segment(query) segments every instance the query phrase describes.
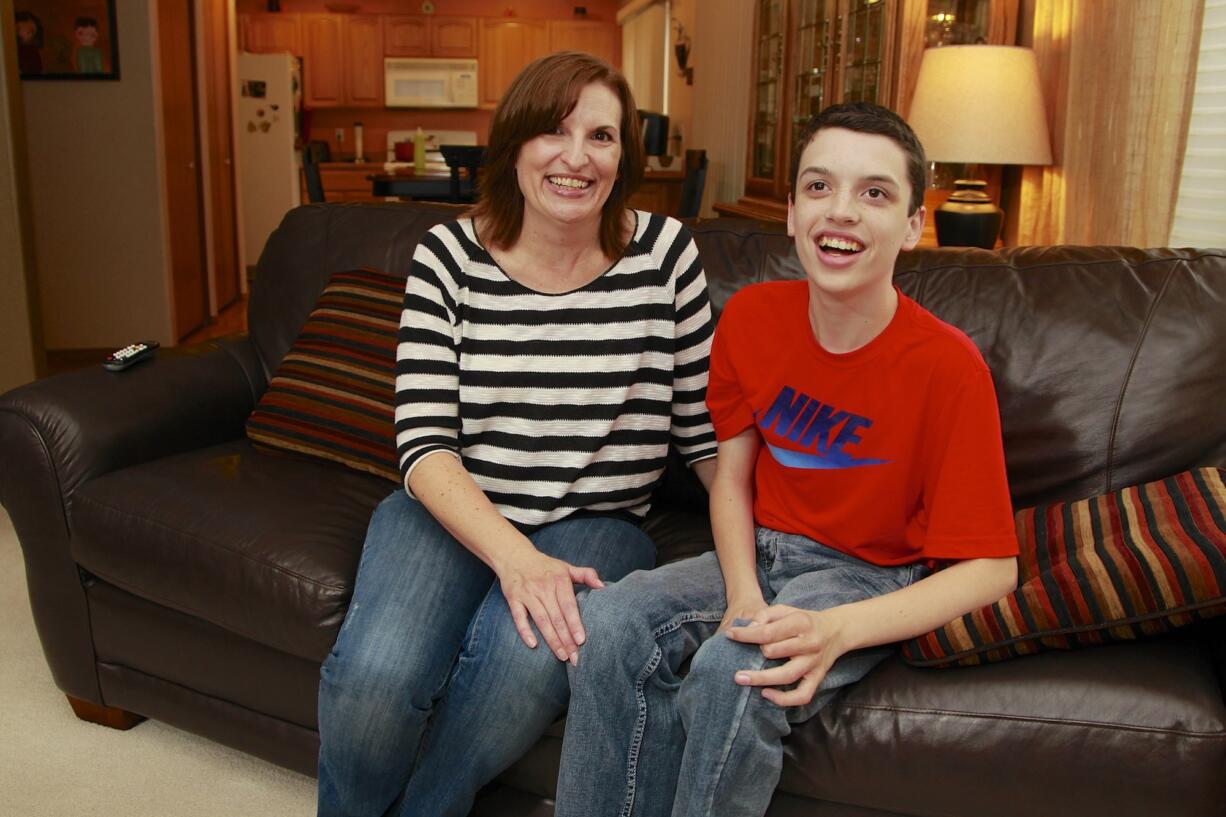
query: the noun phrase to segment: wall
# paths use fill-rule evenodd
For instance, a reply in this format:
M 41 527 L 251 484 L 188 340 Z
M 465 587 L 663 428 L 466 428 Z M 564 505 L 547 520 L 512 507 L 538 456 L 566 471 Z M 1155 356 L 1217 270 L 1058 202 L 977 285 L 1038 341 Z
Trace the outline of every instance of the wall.
M 49 349 L 110 348 L 141 338 L 171 344 L 167 242 L 164 224 L 157 117 L 156 66 L 152 51 L 155 22 L 147 0 L 117 0 L 120 81 L 32 81 L 22 82 L 35 240 L 45 345 Z
M 0 2 L 0 103 L 0 347 L 5 351 L 0 357 L 0 392 L 33 380 L 42 366 L 42 351 L 36 339 L 40 333 L 32 316 L 32 304 L 38 302 L 33 278 L 32 248 L 28 239 L 28 216 L 24 213 L 28 204 L 28 188 L 21 175 L 21 160 L 25 152 L 24 138 L 20 130 L 22 119 L 21 87 L 17 77 L 11 4 Z
M 673 140 L 669 150 L 682 157 L 685 149 L 706 147 L 699 144 L 691 144 L 694 86 L 687 84 L 679 69 L 675 54 L 677 31 L 675 23 L 679 23 L 689 38 L 692 49 L 695 40 L 696 8 L 703 0 L 670 0 L 669 51 L 664 69 L 668 74 L 669 99 L 667 112 L 670 118 L 671 136 L 680 136 L 680 144 Z M 691 49 L 689 65 L 693 67 L 693 50 Z

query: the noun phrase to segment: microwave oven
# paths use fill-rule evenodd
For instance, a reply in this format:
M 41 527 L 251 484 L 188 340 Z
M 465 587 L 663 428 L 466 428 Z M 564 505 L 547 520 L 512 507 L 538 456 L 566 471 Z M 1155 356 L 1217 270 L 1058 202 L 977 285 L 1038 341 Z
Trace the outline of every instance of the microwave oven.
M 407 58 L 385 58 L 385 106 L 390 107 L 435 108 L 476 108 L 478 103 L 477 61 L 471 59 Z

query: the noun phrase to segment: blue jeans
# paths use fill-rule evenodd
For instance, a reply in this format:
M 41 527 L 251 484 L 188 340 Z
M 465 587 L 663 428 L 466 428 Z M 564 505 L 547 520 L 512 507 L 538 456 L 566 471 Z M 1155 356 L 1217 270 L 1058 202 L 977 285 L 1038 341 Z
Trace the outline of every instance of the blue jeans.
M 859 680 L 893 651 L 891 646 L 854 651 L 837 659 L 809 705 L 782 709 L 762 697 L 758 688 L 736 685 L 734 672 L 781 664 L 764 658 L 758 646 L 714 636 L 726 609 L 723 578 L 714 552 L 628 576 L 622 583 L 590 598 L 583 616 L 588 637 L 577 668 L 570 668 L 571 692 L 558 787 L 556 817 L 624 817 L 717 815 L 759 817 L 766 812 L 782 768 L 782 741 L 794 724 L 811 718 L 844 687 Z M 767 602 L 817 611 L 898 590 L 927 574 L 924 566 L 879 567 L 799 536 L 759 527 L 756 537 L 758 581 Z M 682 678 L 682 666 L 689 660 L 689 671 Z
M 400 490 L 383 501 L 372 517 L 359 566 L 353 598 L 335 645 L 322 667 L 319 697 L 320 749 L 317 811 L 320 817 L 467 815 L 477 791 L 522 755 L 563 711 L 569 694 L 565 667 L 544 644 L 531 650 L 519 638 L 494 573 L 441 527 L 424 507 Z M 584 517 L 556 522 L 529 536 L 539 551 L 578 565 L 594 567 L 606 583 L 654 563 L 655 544 L 632 523 L 609 517 Z

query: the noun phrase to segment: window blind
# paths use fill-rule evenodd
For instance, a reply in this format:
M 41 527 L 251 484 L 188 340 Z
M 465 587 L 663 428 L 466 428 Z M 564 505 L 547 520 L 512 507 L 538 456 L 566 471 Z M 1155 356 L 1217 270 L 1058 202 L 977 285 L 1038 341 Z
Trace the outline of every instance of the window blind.
M 1173 247 L 1226 247 L 1226 0 L 1205 0 L 1204 12 L 1195 89 L 1177 201 L 1168 244 Z

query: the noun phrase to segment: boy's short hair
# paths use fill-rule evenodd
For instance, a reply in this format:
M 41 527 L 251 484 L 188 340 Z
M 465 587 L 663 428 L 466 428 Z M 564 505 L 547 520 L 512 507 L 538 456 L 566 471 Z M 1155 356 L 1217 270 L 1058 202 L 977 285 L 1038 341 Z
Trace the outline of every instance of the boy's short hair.
M 91 27 L 96 29 L 99 27 L 96 19 L 92 17 L 80 16 L 82 17 L 77 17 L 74 23 L 74 28 L 87 28 Z
M 908 177 L 911 187 L 908 215 L 914 214 L 923 203 L 926 184 L 927 162 L 922 144 L 910 126 L 892 110 L 871 102 L 847 102 L 829 106 L 811 118 L 800 135 L 793 150 L 791 169 L 791 195 L 795 199 L 801 154 L 820 130 L 831 128 L 841 128 L 857 132 L 881 135 L 891 139 L 903 150 L 906 157 Z

